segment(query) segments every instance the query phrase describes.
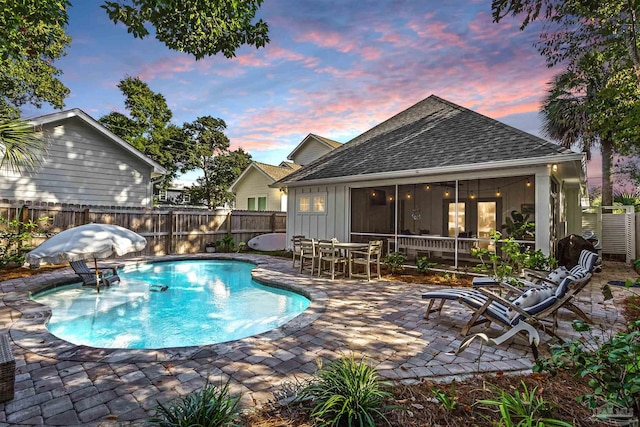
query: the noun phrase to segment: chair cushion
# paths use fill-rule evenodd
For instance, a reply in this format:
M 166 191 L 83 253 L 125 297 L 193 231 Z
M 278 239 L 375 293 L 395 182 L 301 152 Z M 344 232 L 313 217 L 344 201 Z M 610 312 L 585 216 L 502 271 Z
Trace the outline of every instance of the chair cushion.
M 570 276 L 571 276 L 577 279 L 582 279 L 586 277 L 589 273 L 589 272 L 579 265 L 575 265 L 570 271 L 569 269 Z
M 578 261 L 578 265 L 582 266 L 588 272 L 592 272 L 594 268 L 598 258 L 598 254 L 587 250 L 582 250 Z
M 518 306 L 528 313 L 532 307 L 537 306 L 541 302 L 555 295 L 555 289 L 548 287 L 537 289 L 530 289 L 526 291 L 512 302 L 513 305 Z M 507 317 L 512 320 L 518 313 L 517 311 L 511 308 L 507 308 Z
M 570 276 L 566 278 L 565 278 L 556 289 L 555 291 L 555 295 L 557 298 L 561 298 L 565 295 L 569 288 L 569 286 L 575 279 L 574 277 Z
M 563 279 L 570 275 L 569 271 L 566 267 L 562 266 L 561 266 L 550 272 L 546 277 L 546 279 L 553 282 L 557 284 L 560 284 Z

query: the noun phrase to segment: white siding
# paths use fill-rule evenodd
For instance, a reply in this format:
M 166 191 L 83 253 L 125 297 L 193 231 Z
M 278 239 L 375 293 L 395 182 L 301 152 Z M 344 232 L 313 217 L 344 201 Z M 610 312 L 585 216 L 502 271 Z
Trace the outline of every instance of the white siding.
M 40 168 L 33 173 L 20 176 L 4 171 L 0 171 L 0 199 L 103 206 L 119 206 L 142 207 L 151 206 L 152 200 L 151 167 L 140 160 L 78 118 L 72 118 L 60 122 L 44 125 L 42 135 L 49 143 L 48 151 Z
M 242 210 L 248 209 L 248 198 L 267 197 L 267 210 L 272 211 L 280 211 L 281 207 L 280 202 L 282 192 L 277 188 L 270 188 L 267 186 L 273 182 L 261 172 L 255 169 L 255 166 L 251 168 L 240 182 L 236 186 L 235 208 Z M 257 199 L 256 204 L 257 207 Z
M 295 163 L 303 166 L 308 164 L 314 161 L 327 153 L 333 149 L 313 138 L 310 138 L 306 144 L 299 149 L 291 160 Z

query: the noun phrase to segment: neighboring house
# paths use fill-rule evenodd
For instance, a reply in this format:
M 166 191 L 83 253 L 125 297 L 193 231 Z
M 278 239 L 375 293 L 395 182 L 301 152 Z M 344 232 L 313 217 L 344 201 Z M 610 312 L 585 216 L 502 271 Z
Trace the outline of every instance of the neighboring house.
M 287 203 L 287 196 L 286 191 L 281 191 L 276 188 L 270 188 L 270 185 L 297 170 L 302 166 L 312 162 L 343 144 L 314 134 L 310 134 L 286 157 L 293 162 L 283 162 L 277 166 L 253 161 L 234 182 L 230 187 L 230 191 L 235 194 L 235 209 L 245 210 L 272 211 L 286 211 Z
M 168 189 L 162 189 L 156 188 L 155 193 L 155 201 L 158 206 L 195 205 L 194 201 L 191 200 L 190 195 L 186 190 L 187 184 L 175 181 Z
M 29 121 L 36 127 L 36 135 L 48 141 L 48 147 L 41 164 L 34 172 L 21 174 L 6 170 L 0 170 L 0 198 L 11 201 L 99 206 L 140 207 L 151 207 L 153 200 L 153 180 L 165 174 L 166 170 L 157 163 L 108 130 L 97 121 L 78 108 L 35 118 Z
M 258 162 L 252 162 L 233 183 L 230 187 L 230 191 L 235 194 L 235 209 L 243 210 L 264 211 L 285 211 L 287 204 L 287 197 L 286 193 L 281 191 L 277 188 L 269 188 L 270 185 L 288 175 L 302 166 L 287 162 L 282 162 L 279 166 L 275 166 Z
M 364 241 L 381 238 L 387 242 L 389 250 L 403 250 L 416 256 L 421 252 L 428 256 L 453 256 L 457 265 L 459 255 L 469 257 L 472 246 L 491 247 L 490 230 L 506 232 L 502 226 L 513 211 L 524 212 L 535 222 L 535 247 L 547 254 L 553 252 L 556 241 L 567 233 L 581 233 L 581 197 L 587 193 L 584 156 L 432 95 L 424 100 L 356 137 L 342 146 L 275 183 L 274 187 L 288 192 L 287 236 L 300 235 L 322 239 L 335 237 L 342 241 Z

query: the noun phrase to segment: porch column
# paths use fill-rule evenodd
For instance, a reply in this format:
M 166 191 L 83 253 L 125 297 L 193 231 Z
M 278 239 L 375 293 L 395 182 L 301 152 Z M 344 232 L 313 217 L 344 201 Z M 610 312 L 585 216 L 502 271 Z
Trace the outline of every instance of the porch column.
M 572 234 L 582 235 L 582 214 L 580 194 L 580 187 L 576 185 L 574 186 L 565 186 L 564 193 L 565 215 L 567 226 L 567 235 Z
M 550 221 L 551 217 L 550 206 L 550 190 L 551 180 L 549 170 L 541 172 L 537 172 L 535 176 L 535 188 L 536 192 L 535 197 L 535 239 L 536 249 L 540 249 L 547 257 L 550 253 L 551 241 L 551 226 Z

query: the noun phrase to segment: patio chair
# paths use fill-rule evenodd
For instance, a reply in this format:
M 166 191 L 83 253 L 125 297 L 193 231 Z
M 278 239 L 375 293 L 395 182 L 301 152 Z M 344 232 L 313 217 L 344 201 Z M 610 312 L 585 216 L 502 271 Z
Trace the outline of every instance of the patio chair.
M 97 286 L 96 277 L 96 270 L 89 268 L 84 260 L 80 260 L 69 262 L 75 273 L 80 277 L 83 282 L 83 286 Z M 117 273 L 117 269 L 112 267 L 111 267 L 98 270 L 98 279 L 100 280 L 100 284 L 109 286 L 113 283 L 121 281 Z
M 380 262 L 383 241 L 379 240 L 374 241 L 370 241 L 367 250 L 363 251 L 354 250 L 349 252 L 349 277 L 367 278 L 369 282 L 371 279 L 371 269 L 372 265 L 376 265 L 377 280 L 381 279 Z M 354 267 L 359 265 L 364 266 L 364 273 L 354 273 Z
M 300 242 L 300 273 L 302 273 L 305 266 L 306 261 L 310 261 L 310 272 L 312 276 L 315 270 L 316 260 L 318 259 L 317 248 L 317 242 L 312 239 L 302 239 Z
M 461 333 L 466 336 L 470 329 L 478 324 L 495 322 L 509 328 L 515 325 L 519 320 L 524 320 L 533 325 L 541 325 L 546 332 L 556 337 L 555 331 L 557 327 L 557 312 L 562 307 L 570 310 L 583 321 L 590 322 L 588 316 L 580 309 L 572 303 L 571 299 L 587 285 L 592 275 L 588 272 L 585 277 L 579 278 L 569 276 L 564 279 L 557 288 L 535 289 L 522 290 L 504 283 L 499 284 L 507 290 L 506 295 L 499 295 L 486 287 L 446 289 L 424 293 L 421 298 L 431 300 L 424 318 L 428 318 L 431 313 L 436 311 L 440 313 L 446 300 L 454 300 L 474 310 L 472 317 L 462 329 Z M 542 325 L 542 321 L 551 315 L 553 322 L 550 329 Z M 432 309 L 436 299 L 441 301 L 438 308 Z
M 296 258 L 300 259 L 300 241 L 306 237 L 303 235 L 294 235 L 291 240 L 292 244 L 292 260 L 293 262 L 292 267 L 295 268 L 295 266 Z
M 319 241 L 317 246 L 318 258 L 318 278 L 321 274 L 324 271 L 330 272 L 332 281 L 334 278 L 335 280 L 336 266 L 342 266 L 342 273 L 344 274 L 346 270 L 346 263 L 347 259 L 343 256 L 341 254 L 339 249 L 335 247 L 336 240 L 324 241 Z M 330 268 L 326 270 L 322 269 L 325 264 L 329 264 Z

